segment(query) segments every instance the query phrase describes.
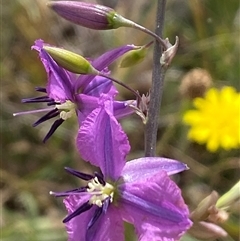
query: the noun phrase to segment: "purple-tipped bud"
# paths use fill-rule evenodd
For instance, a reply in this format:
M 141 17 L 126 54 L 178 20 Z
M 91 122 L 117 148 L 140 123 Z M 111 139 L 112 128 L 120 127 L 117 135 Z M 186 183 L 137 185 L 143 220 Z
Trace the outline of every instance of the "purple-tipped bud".
M 42 47 L 59 65 L 67 70 L 68 70 L 74 73 L 81 74 L 91 74 L 98 75 L 99 72 L 90 64 L 91 63 L 81 56 L 77 54 L 61 48 L 46 46 Z
M 74 23 L 91 29 L 102 30 L 113 29 L 124 26 L 127 27 L 132 27 L 134 23 L 118 14 L 111 8 L 101 5 L 90 3 L 81 2 L 73 1 L 55 1 L 47 3 L 47 5 L 58 14 L 62 17 Z

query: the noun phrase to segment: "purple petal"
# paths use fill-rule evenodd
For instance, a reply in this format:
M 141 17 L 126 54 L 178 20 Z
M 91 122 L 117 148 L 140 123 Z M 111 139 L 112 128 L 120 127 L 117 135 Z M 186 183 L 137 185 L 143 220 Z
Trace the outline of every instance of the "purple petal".
M 123 177 L 126 182 L 134 182 L 142 180 L 140 179 L 145 179 L 150 177 L 154 175 L 163 170 L 167 172 L 168 175 L 172 175 L 183 171 L 188 169 L 187 165 L 178 161 L 171 159 L 159 157 L 145 157 L 133 160 L 132 160 L 126 163 L 126 164 L 123 169 L 122 174 Z
M 112 100 L 104 100 L 100 107 L 96 109 L 82 122 L 82 126 L 80 127 L 77 139 L 77 146 L 80 153 L 83 159 L 90 162 L 92 164 L 100 167 L 103 174 L 106 178 L 110 178 L 116 180 L 120 176 L 122 169 L 125 164 L 125 158 L 128 153 L 130 148 L 126 134 L 123 131 L 120 125 L 117 121 L 113 115 L 112 110 Z
M 109 96 L 114 97 L 118 94 L 118 92 L 116 88 L 113 84 L 112 81 L 104 77 L 98 76 L 96 76 L 88 85 L 84 90 L 83 94 L 99 97 L 102 93 L 109 94 Z
M 95 109 L 99 107 L 99 98 L 94 96 L 91 96 L 83 94 L 78 94 L 80 95 L 75 96 L 75 100 L 77 104 L 78 102 L 78 114 L 77 112 L 79 126 L 81 126 L 81 124 L 91 112 Z M 134 113 L 134 110 L 130 107 L 128 105 L 128 101 L 113 101 L 113 110 L 115 118 L 119 119 L 130 115 Z M 101 97 L 100 98 L 102 98 L 103 94 Z
M 94 178 L 94 176 L 90 174 L 83 173 L 68 167 L 63 168 L 69 173 L 83 180 L 88 181 Z
M 76 101 L 78 104 L 78 109 L 77 113 L 79 126 L 83 125 L 82 124 L 82 123 L 91 112 L 99 106 L 98 101 L 99 103 L 99 98 L 94 96 L 91 96 L 83 94 L 80 94 L 76 96 L 75 95 Z
M 113 106 L 114 112 L 114 116 L 118 119 L 128 116 L 134 113 L 135 112 L 133 108 L 129 107 L 129 103 L 135 101 L 114 101 Z
M 86 238 L 87 226 L 94 213 L 94 207 L 91 208 L 91 209 L 75 217 L 65 224 L 67 230 L 68 236 L 68 241 L 73 241 L 86 240 Z M 64 199 L 64 203 L 65 205 L 69 215 L 74 212 L 77 208 L 81 206 L 88 201 L 89 197 L 87 196 L 80 197 L 79 195 L 72 195 Z
M 76 79 L 75 75 L 65 70 L 57 64 L 47 52 L 42 49 L 44 44 L 45 44 L 42 40 L 39 40 L 35 41 L 35 45 L 32 46 L 32 49 L 38 50 L 40 58 L 43 64 L 48 75 L 48 77 L 47 92 L 49 97 L 54 99 L 55 100 L 59 100 L 63 102 L 66 100 L 73 100 L 73 86 L 72 82 Z
M 101 71 L 103 70 L 116 60 L 118 58 L 129 51 L 134 49 L 136 47 L 133 45 L 125 45 L 111 50 L 103 54 L 92 62 L 92 66 L 98 70 Z M 77 91 L 81 88 L 84 91 L 87 87 L 90 82 L 96 77 L 92 75 L 81 75 L 76 82 L 75 88 L 75 92 L 79 92 Z
M 93 205 L 88 202 L 90 201 L 87 201 L 79 207 L 76 208 L 75 211 L 74 211 L 66 217 L 63 221 L 63 223 L 67 223 L 68 222 L 74 218 L 80 215 L 85 212 L 90 210 L 93 206 Z
M 136 183 L 126 183 L 120 186 L 119 189 L 121 197 L 121 213 L 123 219 L 133 224 L 136 230 L 139 240 L 144 241 L 159 241 L 172 240 L 170 241 L 178 240 L 191 225 L 191 221 L 189 219 L 189 211 L 182 198 L 181 191 L 173 181 L 167 176 L 166 172 L 162 171 L 156 175 Z
M 105 240 L 124 241 L 124 233 L 123 224 L 117 209 L 114 207 L 109 206 L 107 210 L 106 214 L 101 214 L 97 221 L 94 224 L 87 232 L 88 225 L 93 217 L 95 212 L 96 212 L 97 206 L 93 206 L 91 209 L 75 217 L 65 224 L 67 230 L 68 236 L 68 241 L 78 241 L 82 240 L 89 241 L 107 241 Z M 87 201 L 87 198 L 83 198 L 79 199 L 79 196 L 74 195 L 64 199 L 64 203 L 67 209 L 69 214 L 73 213 L 76 209 Z
M 124 233 L 123 222 L 120 215 L 118 211 L 115 207 L 110 205 L 107 210 L 106 214 L 102 213 L 100 217 L 94 225 L 88 232 L 86 241 L 113 241 L 111 240 L 118 241 L 124 241 Z

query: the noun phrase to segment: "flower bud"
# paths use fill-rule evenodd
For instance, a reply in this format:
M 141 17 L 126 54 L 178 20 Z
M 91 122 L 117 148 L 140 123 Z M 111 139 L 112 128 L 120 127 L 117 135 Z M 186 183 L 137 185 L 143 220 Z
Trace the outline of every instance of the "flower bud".
M 67 20 L 79 25 L 92 29 L 100 30 L 115 29 L 119 27 L 132 27 L 134 23 L 118 14 L 111 8 L 101 5 L 90 3 L 81 2 L 73 1 L 54 1 L 46 4 L 59 15 Z
M 46 46 L 42 47 L 60 66 L 74 73 L 81 74 L 92 74 L 97 75 L 99 72 L 90 64 L 91 63 L 81 56 L 72 52 L 61 48 Z
M 229 191 L 219 198 L 216 204 L 216 207 L 221 208 L 229 208 L 232 204 L 240 199 L 240 181 L 234 185 Z
M 218 193 L 215 191 L 212 192 L 212 193 L 201 201 L 198 206 L 191 214 L 191 219 L 194 221 L 199 221 L 206 220 L 208 218 L 209 214 L 209 208 L 215 205 L 218 199 Z
M 119 66 L 119 67 L 123 68 L 130 67 L 139 63 L 143 61 L 146 56 L 147 52 L 147 48 L 144 46 L 137 49 L 135 49 L 131 51 L 124 55 L 124 56 Z

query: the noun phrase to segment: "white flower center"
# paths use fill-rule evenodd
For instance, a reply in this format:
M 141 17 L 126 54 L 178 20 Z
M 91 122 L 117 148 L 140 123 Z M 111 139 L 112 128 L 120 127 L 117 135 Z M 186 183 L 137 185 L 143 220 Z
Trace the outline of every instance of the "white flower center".
M 56 108 L 63 111 L 60 112 L 60 118 L 64 120 L 66 120 L 71 117 L 75 115 L 75 104 L 69 100 L 67 100 L 67 101 L 61 104 L 56 105 Z
M 88 186 L 87 191 L 92 194 L 92 196 L 89 201 L 90 204 L 94 204 L 100 207 L 102 207 L 103 203 L 103 201 L 109 197 L 110 197 L 110 202 L 114 201 L 113 200 L 114 191 L 114 187 L 111 184 L 107 183 L 103 186 L 99 181 L 97 177 L 93 178 L 88 184 Z

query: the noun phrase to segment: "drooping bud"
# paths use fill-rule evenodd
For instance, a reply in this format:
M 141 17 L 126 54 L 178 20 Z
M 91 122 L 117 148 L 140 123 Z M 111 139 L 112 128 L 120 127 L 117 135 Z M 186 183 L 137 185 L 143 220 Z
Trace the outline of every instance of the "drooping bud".
M 86 60 L 86 59 L 79 55 L 70 51 L 60 48 L 48 46 L 44 46 L 43 48 L 59 65 L 67 70 L 68 70 L 74 73 L 81 74 L 89 74 L 98 75 L 99 72 L 91 65 L 89 61 Z
M 144 46 L 142 46 L 137 49 L 132 50 L 125 54 L 119 66 L 121 68 L 125 68 L 130 67 L 134 65 L 138 64 L 142 62 L 146 56 L 147 52 L 147 49 L 148 45 Z M 153 43 L 152 41 L 151 43 Z
M 73 1 L 54 1 L 46 4 L 59 15 L 67 20 L 79 25 L 92 29 L 100 30 L 115 29 L 121 27 L 132 27 L 135 23 L 118 14 L 111 8 L 102 5 L 90 3 L 81 2 Z

